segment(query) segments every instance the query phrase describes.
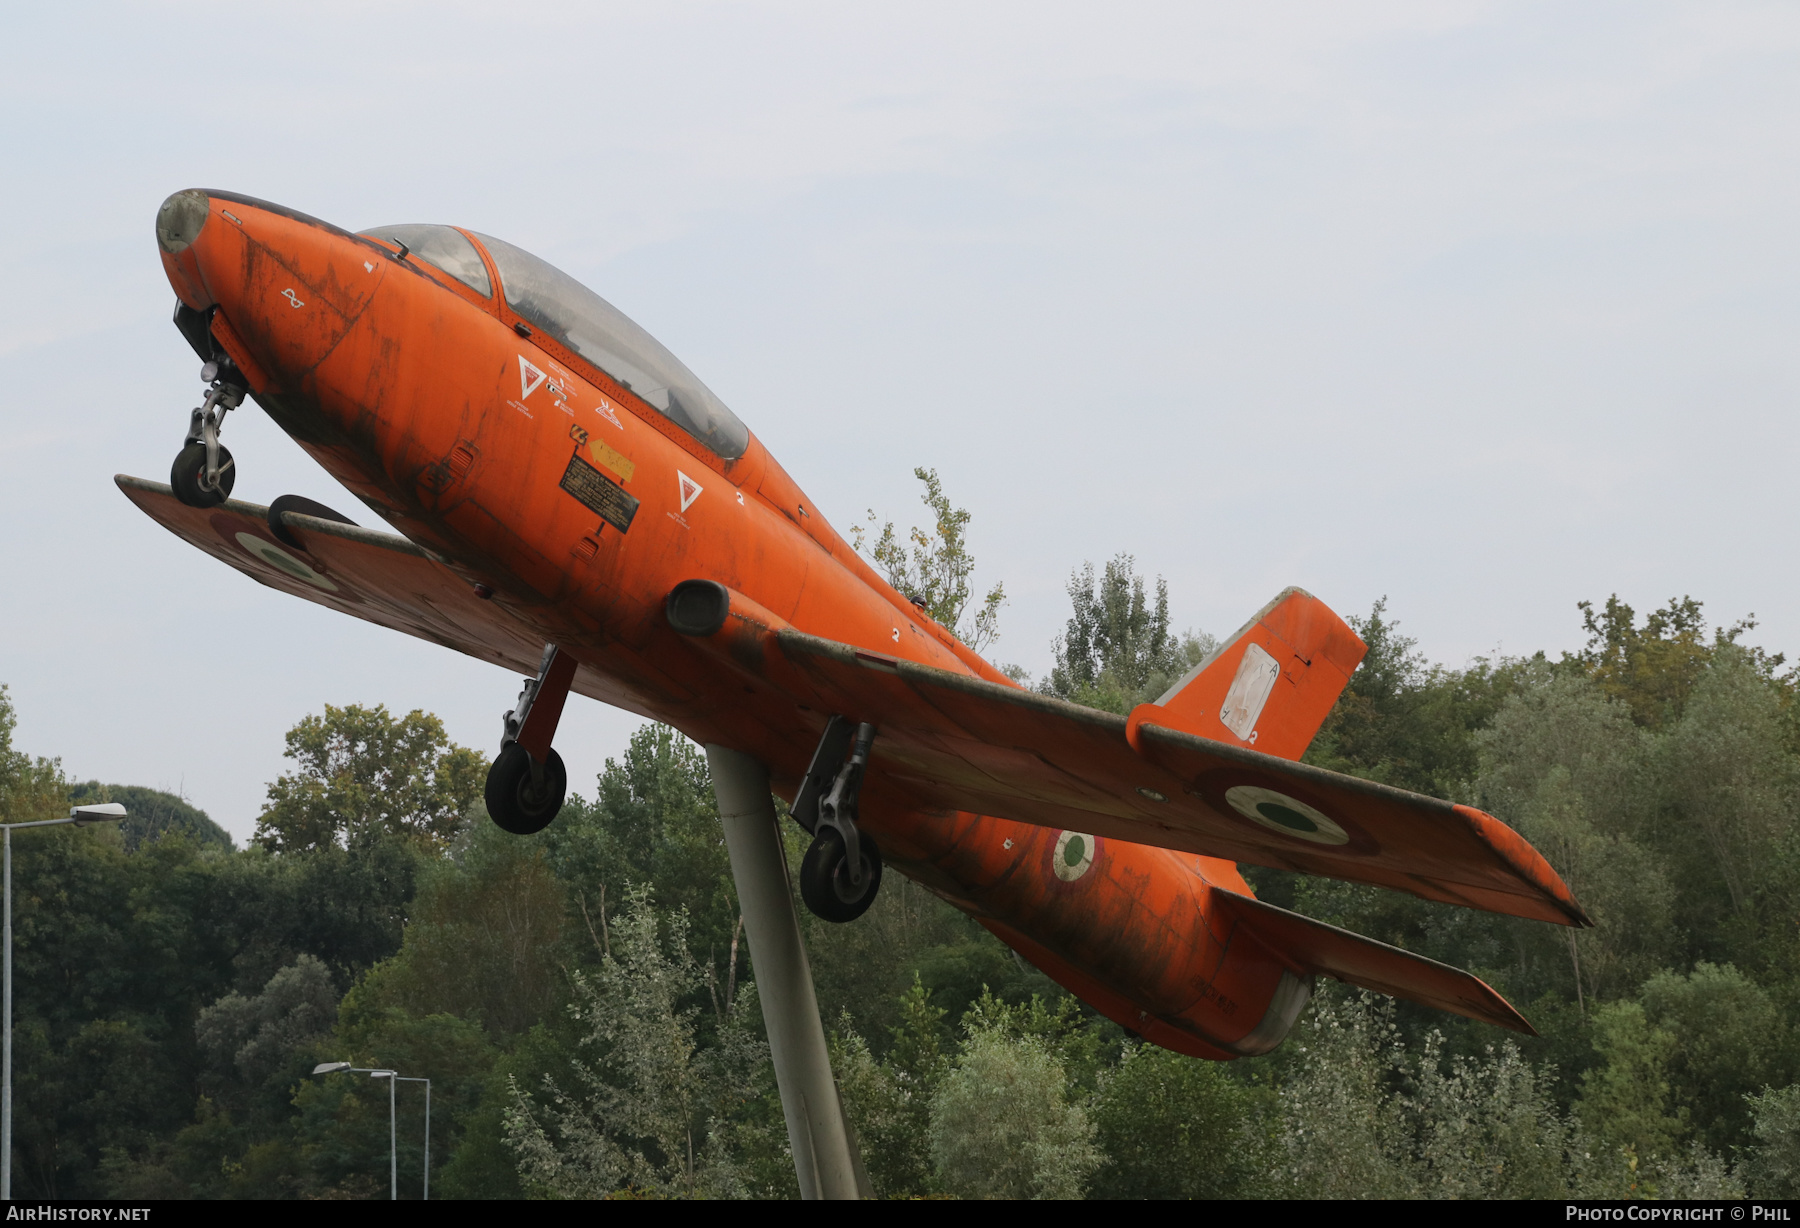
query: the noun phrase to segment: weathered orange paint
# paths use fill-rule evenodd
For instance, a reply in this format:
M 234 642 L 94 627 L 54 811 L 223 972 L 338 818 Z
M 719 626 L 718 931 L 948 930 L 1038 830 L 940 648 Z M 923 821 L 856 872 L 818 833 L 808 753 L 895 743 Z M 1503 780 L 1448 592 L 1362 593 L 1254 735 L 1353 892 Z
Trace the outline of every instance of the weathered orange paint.
M 210 192 L 199 238 L 163 264 L 180 299 L 213 315 L 213 335 L 244 373 L 257 400 L 319 463 L 428 554 L 371 543 L 320 522 L 304 522 L 305 558 L 333 589 L 253 572 L 264 582 L 519 669 L 551 642 L 580 665 L 574 689 L 760 758 L 789 798 L 831 713 L 919 712 L 912 729 L 878 739 L 864 791 L 863 822 L 891 865 L 953 902 L 1104 1013 L 1159 1045 L 1211 1059 L 1267 1050 L 1285 1029 L 1266 1022 L 1283 985 L 1341 965 L 1369 977 L 1391 968 L 1403 993 L 1417 960 L 1364 941 L 1331 965 L 1307 955 L 1311 922 L 1285 923 L 1286 946 L 1261 935 L 1281 927 L 1233 904 L 1254 894 L 1225 853 L 1564 922 L 1582 920 L 1565 886 L 1511 830 L 1467 807 L 1437 837 L 1443 880 L 1357 867 L 1358 845 L 1262 852 L 1271 839 L 1210 795 L 1244 743 L 1220 721 L 1220 704 L 1249 643 L 1258 644 L 1283 671 L 1255 750 L 1297 760 L 1362 656 L 1363 644 L 1323 603 L 1296 591 L 1272 603 L 1208 670 L 1125 722 L 1098 713 L 1029 741 L 993 698 L 1014 685 L 884 581 L 835 531 L 754 435 L 742 457 L 725 462 L 591 363 L 545 335 L 522 336 L 481 241 L 494 294 L 487 298 L 394 247 L 246 197 Z M 1118 753 L 1093 770 L 1094 810 L 1077 835 L 1059 829 L 1057 804 L 1047 798 L 1028 822 L 943 808 L 929 784 L 956 770 L 967 795 L 1046 761 L 1077 776 L 1102 744 Z M 145 483 L 122 482 L 130 496 L 183 536 L 245 571 L 233 535 L 264 533 L 248 504 L 204 512 L 179 507 Z M 711 579 L 733 591 L 727 626 L 702 642 L 669 627 L 662 600 L 679 582 Z M 640 503 L 628 533 L 607 524 L 558 485 L 574 454 L 599 464 Z M 1502 1000 L 1456 982 L 1439 1003 L 1510 1027 L 1529 1028 Z M 1118 837 L 1157 830 L 1170 796 L 1215 816 L 1213 828 L 1170 825 L 1160 848 Z M 1092 863 L 1065 879 L 1053 866 L 1060 838 L 1078 839 Z M 1345 808 L 1380 835 L 1382 797 Z M 933 719 L 963 702 L 946 685 L 967 678 L 968 705 L 940 728 Z M 914 667 L 927 667 L 940 689 L 924 694 Z M 702 488 L 684 511 L 680 474 Z M 812 646 L 854 648 L 849 661 Z M 548 376 L 530 388 L 523 363 Z M 1015 805 L 1025 779 L 995 805 Z M 1471 849 L 1491 859 L 1470 870 Z

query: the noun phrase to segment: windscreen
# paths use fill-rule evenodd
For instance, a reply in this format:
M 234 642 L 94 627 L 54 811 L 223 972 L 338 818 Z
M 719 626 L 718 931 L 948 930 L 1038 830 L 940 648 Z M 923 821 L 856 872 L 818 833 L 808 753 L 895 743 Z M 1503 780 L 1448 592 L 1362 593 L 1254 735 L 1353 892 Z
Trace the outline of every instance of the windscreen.
M 508 305 L 520 316 L 596 366 L 658 410 L 724 460 L 739 458 L 747 448 L 749 434 L 746 426 L 669 351 L 614 306 L 561 271 L 517 247 L 484 234 L 479 236 L 498 269 Z
M 423 260 L 453 277 L 484 297 L 492 297 L 491 282 L 485 266 L 473 244 L 461 233 L 449 226 L 426 224 L 404 224 L 359 231 L 363 236 L 399 242 L 409 248 L 409 254 Z

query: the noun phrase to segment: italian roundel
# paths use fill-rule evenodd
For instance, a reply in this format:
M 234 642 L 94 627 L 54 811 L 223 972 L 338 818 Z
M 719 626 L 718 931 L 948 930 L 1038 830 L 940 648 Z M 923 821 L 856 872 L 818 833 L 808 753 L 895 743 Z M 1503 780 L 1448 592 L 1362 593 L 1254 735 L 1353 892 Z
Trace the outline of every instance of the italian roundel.
M 1096 841 L 1092 835 L 1067 831 L 1062 831 L 1053 850 L 1052 863 L 1053 871 L 1061 881 L 1073 882 L 1083 877 L 1093 865 Z
M 1226 790 L 1225 799 L 1236 812 L 1260 826 L 1284 835 L 1319 844 L 1342 845 L 1349 843 L 1351 837 L 1341 826 L 1315 808 L 1295 798 L 1268 788 L 1249 785 L 1237 785 Z

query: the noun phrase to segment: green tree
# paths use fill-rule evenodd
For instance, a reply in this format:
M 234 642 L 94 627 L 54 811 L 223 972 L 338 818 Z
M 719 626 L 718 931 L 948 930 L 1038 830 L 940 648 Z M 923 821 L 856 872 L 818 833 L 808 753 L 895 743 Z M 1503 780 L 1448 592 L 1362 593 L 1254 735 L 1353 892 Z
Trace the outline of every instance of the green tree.
M 308 716 L 288 733 L 286 756 L 298 763 L 298 771 L 282 776 L 268 788 L 268 803 L 258 822 L 257 840 L 271 850 L 280 852 L 369 843 L 392 837 L 407 838 L 425 847 L 440 847 L 452 837 L 459 820 L 481 794 L 486 764 L 477 753 L 449 742 L 439 718 L 416 710 L 397 720 L 382 706 L 326 706 L 323 716 Z
M 127 852 L 135 851 L 144 841 L 153 841 L 171 832 L 178 832 L 197 845 L 229 850 L 235 846 L 229 834 L 205 813 L 174 794 L 140 786 L 109 784 L 91 781 L 71 786 L 68 800 L 75 804 L 118 802 L 127 808 L 128 816 L 119 826 Z
M 1392 1089 L 1404 1076 L 1407 1064 L 1403 1038 L 1393 1023 L 1391 1003 L 1361 996 L 1341 998 L 1320 993 L 1283 1050 L 1292 1066 L 1280 1087 L 1277 1124 L 1280 1158 L 1273 1175 L 1276 1195 L 1320 1199 L 1404 1198 L 1413 1195 L 1419 1184 L 1404 1104 Z
M 1548 1091 L 1551 1080 L 1524 1060 L 1510 1040 L 1478 1056 L 1442 1055 L 1442 1035 L 1435 1032 L 1428 1036 L 1416 1063 L 1407 1102 L 1417 1136 L 1424 1196 L 1469 1199 L 1564 1199 L 1588 1188 L 1593 1177 L 1586 1142 L 1575 1122 L 1559 1114 Z
M 483 817 L 472 818 L 448 856 L 429 863 L 411 906 L 400 952 L 370 973 L 366 988 L 385 1005 L 402 1008 L 417 1018 L 446 1013 L 481 1024 L 497 1042 L 522 1033 L 566 1001 L 566 966 L 572 961 L 565 945 L 568 904 L 540 839 L 524 839 L 504 832 Z
M 1735 912 L 1749 913 L 1794 824 L 1800 804 L 1800 785 L 1783 708 L 1786 695 L 1761 674 L 1749 653 L 1729 642 L 1715 649 L 1691 686 L 1679 718 L 1672 721 L 1663 748 L 1666 785 L 1674 808 L 1687 832 L 1700 837 Z
M 1598 613 L 1590 601 L 1578 602 L 1588 639 L 1585 649 L 1567 659 L 1591 675 L 1609 696 L 1627 704 L 1639 725 L 1658 730 L 1677 720 L 1717 649 L 1730 645 L 1739 647 L 1756 673 L 1774 682 L 1786 657 L 1739 644 L 1743 636 L 1757 625 L 1753 615 L 1715 631 L 1711 645 L 1706 642 L 1702 603 L 1690 597 L 1671 598 L 1667 606 L 1646 616 L 1644 627 L 1637 627 L 1635 610 L 1613 594 Z M 1791 691 L 1795 680 L 1791 673 L 1781 684 Z
M 1746 1161 L 1744 1173 L 1750 1195 L 1759 1198 L 1800 1198 L 1800 1083 L 1778 1089 L 1765 1088 L 1762 1093 L 1749 1099 L 1754 1119 L 1755 1144 Z
M 1643 1157 L 1671 1156 L 1688 1130 L 1686 1106 L 1670 1105 L 1669 1067 L 1679 1044 L 1676 1035 L 1651 1023 L 1643 1007 L 1635 1001 L 1613 1001 L 1594 1013 L 1594 1047 L 1602 1063 L 1584 1074 L 1577 1109 L 1589 1132 L 1602 1144 Z
M 929 1154 L 929 1104 L 888 1065 L 877 1061 L 864 1040 L 851 1027 L 847 1017 L 841 1017 L 831 1037 L 830 1058 L 848 1121 L 853 1131 L 876 1198 L 918 1197 L 936 1191 Z
M 1264 1109 L 1261 1090 L 1234 1077 L 1224 1064 L 1186 1057 L 1150 1045 L 1132 1045 L 1105 1078 L 1093 1109 L 1098 1144 L 1106 1157 L 1093 1182 L 1092 1197 L 1116 1199 L 1209 1199 L 1253 1197 L 1259 1193 L 1274 1160 L 1267 1132 L 1259 1128 Z
M 1123 714 L 1136 704 L 1156 699 L 1216 646 L 1211 637 L 1192 634 L 1181 636 L 1171 632 L 1166 581 L 1157 577 L 1154 603 L 1148 599 L 1143 577 L 1136 573 L 1134 557 L 1123 553 L 1106 563 L 1098 582 L 1091 562 L 1072 575 L 1067 588 L 1073 609 L 1065 631 L 1053 645 L 1054 665 L 1042 688 L 1056 697 Z
M 1433 796 L 1448 796 L 1463 790 L 1476 769 L 1477 747 L 1472 735 L 1493 720 L 1501 702 L 1510 694 L 1523 667 L 1522 662 L 1478 660 L 1462 671 L 1431 664 L 1417 649 L 1416 639 L 1400 634 L 1400 623 L 1389 616 L 1385 597 L 1375 602 L 1368 616 L 1349 616 L 1346 620 L 1368 647 L 1365 655 L 1304 758 L 1309 763 Z
M 890 520 L 884 524 L 870 553 L 891 584 L 977 653 L 998 638 L 998 614 L 1005 601 L 1004 586 L 998 583 L 974 605 L 973 573 L 976 561 L 967 546 L 966 533 L 970 512 L 952 507 L 935 469 L 916 468 L 913 475 L 926 486 L 922 499 L 934 515 L 931 529 L 912 528 L 904 545 Z M 866 547 L 866 531 L 858 524 L 851 529 L 858 552 Z M 867 517 L 872 525 L 878 520 L 871 509 Z
M 193 940 L 204 943 L 213 967 L 223 967 L 240 993 L 258 992 L 275 971 L 307 952 L 326 962 L 340 988 L 348 988 L 364 971 L 399 950 L 421 862 L 421 853 L 409 839 L 364 842 L 353 848 L 331 845 L 289 854 L 272 853 L 259 844 L 215 863 L 204 863 L 192 877 Z
M 254 997 L 231 992 L 201 1011 L 195 1025 L 199 1044 L 208 1061 L 205 1081 L 215 1106 L 230 1109 L 237 1116 L 279 1121 L 285 1118 L 293 1082 L 305 1074 L 303 1055 L 331 1034 L 337 1022 L 339 996 L 328 968 L 319 958 L 303 954 L 292 964 L 278 971 Z
M 58 816 L 61 800 L 66 791 L 58 761 L 29 756 L 13 747 L 13 737 L 17 724 L 16 712 L 6 686 L 0 683 L 0 816 L 6 823 L 17 823 Z
M 356 1066 L 394 1069 L 404 1076 L 431 1078 L 432 1197 L 442 1197 L 442 1171 L 465 1137 L 465 1124 L 481 1100 L 485 1083 L 496 1061 L 495 1046 L 477 1022 L 445 1014 L 419 1016 L 385 1003 L 360 984 L 344 997 L 334 1035 L 315 1044 L 304 1061 L 349 1060 Z M 293 1191 L 310 1198 L 387 1198 L 389 1190 L 389 1091 L 386 1081 L 345 1073 L 299 1080 L 293 1099 L 295 1115 L 291 1132 L 245 1154 L 246 1166 L 260 1161 L 268 1171 L 290 1173 Z M 398 1183 L 401 1198 L 417 1198 L 422 1194 L 425 1091 L 422 1084 L 401 1081 L 395 1088 Z
M 963 1198 L 1078 1198 L 1103 1158 L 1094 1141 L 1095 1128 L 1082 1105 L 1071 1101 L 1065 1066 L 1041 1037 L 1011 1034 L 997 1027 L 978 1027 L 968 1033 L 953 1064 L 939 1082 L 931 1104 L 931 1148 L 937 1176 L 947 1191 Z
M 1410 1045 L 1395 1024 L 1393 1003 L 1362 992 L 1327 991 L 1318 996 L 1280 1079 L 1278 1137 L 1285 1160 L 1272 1175 L 1279 1191 L 1312 1198 L 1447 1197 L 1468 1199 L 1589 1197 L 1622 1194 L 1623 1161 L 1594 1157 L 1592 1144 L 1576 1119 L 1558 1112 L 1550 1092 L 1552 1073 L 1528 1064 L 1510 1042 L 1472 1054 L 1448 1054 L 1443 1035 L 1434 1029 Z
M 756 1093 L 768 1049 L 743 1026 L 729 1027 L 713 1049 L 702 1053 L 695 1036 L 695 1008 L 680 1005 L 700 982 L 701 974 L 686 945 L 686 917 L 676 913 L 663 930 L 647 890 L 636 889 L 613 928 L 612 949 L 592 976 L 577 974 L 573 1015 L 585 1031 L 583 1058 L 574 1064 L 580 1086 L 565 1092 L 553 1079 L 545 1081 L 542 1103 L 515 1083 L 505 1129 L 529 1187 L 557 1197 L 601 1197 L 623 1188 L 664 1195 L 735 1194 L 740 1188 L 729 1158 L 713 1141 L 711 1126 Z M 734 1024 L 755 1009 L 752 994 L 746 992 L 733 1016 Z
M 1639 994 L 1648 1022 L 1676 1038 L 1666 1069 L 1673 1102 L 1687 1111 L 1698 1140 L 1723 1155 L 1752 1142 L 1753 1125 L 1750 1099 L 1761 1088 L 1784 1083 L 1793 1076 L 1786 1063 L 1790 1027 L 1768 992 L 1733 967 L 1700 962 L 1687 976 L 1664 970 L 1646 981 Z
M 1534 995 L 1552 987 L 1577 1001 L 1628 994 L 1641 979 L 1677 956 L 1680 935 L 1666 902 L 1677 890 L 1661 854 L 1646 843 L 1645 813 L 1656 805 L 1652 747 L 1623 704 L 1611 699 L 1587 677 L 1534 661 L 1523 666 L 1489 726 L 1472 735 L 1481 766 L 1472 791 L 1478 803 L 1519 830 L 1547 857 L 1597 923 L 1582 932 L 1510 922 L 1518 965 L 1517 988 Z
M 575 796 L 541 838 L 552 866 L 568 892 L 583 929 L 591 928 L 604 945 L 601 916 L 608 900 L 615 909 L 633 885 L 650 886 L 665 909 L 688 915 L 688 934 L 698 954 L 709 951 L 723 964 L 739 931 L 735 889 L 707 763 L 699 748 L 668 726 L 646 724 L 634 732 L 621 760 L 606 759 L 593 802 Z M 729 969 L 719 966 L 713 976 L 721 986 L 730 979 Z

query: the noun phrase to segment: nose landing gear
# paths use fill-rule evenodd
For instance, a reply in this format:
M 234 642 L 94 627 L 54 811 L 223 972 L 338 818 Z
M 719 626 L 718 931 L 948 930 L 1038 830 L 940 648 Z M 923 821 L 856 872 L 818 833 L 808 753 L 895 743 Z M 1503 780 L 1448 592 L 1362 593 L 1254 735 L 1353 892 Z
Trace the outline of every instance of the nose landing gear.
M 208 361 L 202 368 L 202 379 L 210 384 L 204 403 L 192 411 L 189 428 L 182 448 L 172 466 L 170 483 L 178 500 L 189 507 L 201 508 L 216 507 L 228 498 L 235 482 L 235 465 L 230 452 L 220 444 L 218 438 L 224 415 L 241 403 L 247 389 L 230 361 Z
M 860 788 L 876 729 L 866 722 L 855 727 L 853 739 L 849 720 L 835 715 L 829 723 L 795 800 L 792 814 L 815 838 L 802 860 L 800 874 L 801 897 L 811 911 L 822 919 L 842 923 L 858 918 L 872 905 L 880 885 L 883 864 L 875 842 L 856 823 Z M 851 752 L 847 762 L 843 760 L 846 748 Z
M 567 776 L 563 762 L 551 744 L 578 662 L 553 644 L 546 646 L 537 677 L 525 680 L 517 705 L 505 715 L 501 752 L 489 769 L 484 795 L 490 818 L 504 830 L 517 835 L 530 835 L 543 829 L 558 815 L 566 796 Z

